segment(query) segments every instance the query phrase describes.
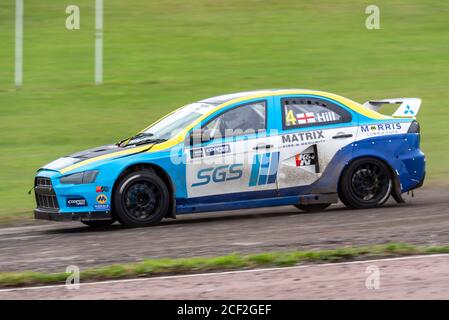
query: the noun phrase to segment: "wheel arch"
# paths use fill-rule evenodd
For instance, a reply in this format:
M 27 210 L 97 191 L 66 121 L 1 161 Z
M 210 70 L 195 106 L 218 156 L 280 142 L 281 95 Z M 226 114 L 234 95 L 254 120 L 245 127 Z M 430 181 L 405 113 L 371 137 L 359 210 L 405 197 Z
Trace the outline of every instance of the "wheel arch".
M 115 193 L 117 184 L 123 177 L 132 172 L 144 170 L 148 170 L 154 172 L 157 176 L 163 180 L 169 190 L 170 198 L 170 204 L 169 209 L 167 213 L 166 218 L 171 218 L 176 219 L 176 213 L 175 186 L 173 183 L 171 178 L 167 172 L 163 168 L 158 165 L 151 163 L 141 163 L 135 163 L 130 165 L 123 169 L 116 179 L 113 186 L 112 192 L 113 198 Z
M 348 161 L 342 169 L 338 178 L 337 187 L 337 193 L 341 192 L 340 191 L 340 187 L 341 179 L 344 174 L 350 165 L 354 162 L 358 160 L 368 158 L 372 158 L 380 161 L 384 163 L 387 167 L 393 180 L 393 184 L 391 192 L 391 196 L 395 199 L 396 202 L 401 203 L 405 202 L 402 197 L 402 190 L 401 186 L 400 177 L 398 173 L 394 168 L 392 164 L 386 158 L 382 157 L 377 154 L 376 155 L 370 154 L 360 154 Z

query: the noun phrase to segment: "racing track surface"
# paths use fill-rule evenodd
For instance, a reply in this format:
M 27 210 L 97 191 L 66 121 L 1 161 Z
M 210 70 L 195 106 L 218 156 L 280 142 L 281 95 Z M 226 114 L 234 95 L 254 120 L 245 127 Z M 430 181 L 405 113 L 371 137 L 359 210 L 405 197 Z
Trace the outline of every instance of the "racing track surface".
M 449 254 L 444 255 L 416 256 L 378 260 L 328 264 L 309 265 L 284 268 L 261 269 L 230 272 L 135 279 L 81 284 L 78 290 L 68 290 L 64 285 L 0 290 L 0 299 L 83 299 L 87 300 L 98 299 L 246 299 L 440 299 L 449 299 Z M 378 282 L 375 284 L 367 279 L 373 267 L 377 270 Z
M 47 223 L 43 225 L 0 229 L 0 271 L 32 270 L 64 271 L 67 265 L 76 265 L 82 268 L 121 262 L 139 261 L 143 258 L 207 256 L 220 255 L 233 252 L 250 253 L 265 251 L 328 248 L 356 245 L 376 244 L 394 241 L 418 244 L 449 244 L 449 189 L 423 189 L 415 192 L 415 198 L 407 197 L 407 203 L 399 205 L 391 201 L 382 208 L 366 210 L 347 210 L 341 205 L 334 205 L 324 212 L 311 214 L 301 212 L 293 207 L 269 208 L 228 212 L 205 213 L 181 216 L 176 220 L 165 220 L 160 226 L 138 229 L 129 229 L 116 225 L 100 230 L 94 230 L 77 223 Z

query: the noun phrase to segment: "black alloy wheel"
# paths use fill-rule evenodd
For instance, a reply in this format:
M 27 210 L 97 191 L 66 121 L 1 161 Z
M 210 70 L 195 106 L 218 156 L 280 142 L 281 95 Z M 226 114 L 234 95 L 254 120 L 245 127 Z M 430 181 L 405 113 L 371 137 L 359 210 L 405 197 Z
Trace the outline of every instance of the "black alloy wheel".
M 122 179 L 115 190 L 113 198 L 114 204 L 113 209 L 118 219 L 123 224 L 132 227 L 142 227 L 154 225 L 160 222 L 168 211 L 170 198 L 168 189 L 164 182 L 152 171 L 142 170 L 129 174 Z
M 380 206 L 386 202 L 391 194 L 392 186 L 392 179 L 390 169 L 383 161 L 373 158 L 363 158 L 353 161 L 347 168 L 340 179 L 339 190 L 339 196 L 341 201 L 347 206 L 351 208 L 371 208 Z

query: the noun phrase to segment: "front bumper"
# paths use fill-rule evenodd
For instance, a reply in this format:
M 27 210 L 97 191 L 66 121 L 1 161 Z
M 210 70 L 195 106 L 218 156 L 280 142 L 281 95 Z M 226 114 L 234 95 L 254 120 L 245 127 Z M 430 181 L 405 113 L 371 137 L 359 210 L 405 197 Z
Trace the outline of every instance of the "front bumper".
M 84 212 L 61 213 L 57 210 L 38 208 L 34 210 L 34 215 L 35 219 L 55 221 L 80 221 L 80 220 L 84 221 L 107 220 L 111 220 L 111 213 L 106 211 Z
M 112 183 L 102 180 L 97 183 L 74 185 L 76 184 L 61 184 L 59 180 L 60 175 L 58 172 L 46 170 L 40 170 L 36 176 L 34 189 L 36 200 L 36 208 L 34 212 L 35 219 L 49 220 L 54 221 L 81 221 L 108 220 L 112 219 L 111 208 Z

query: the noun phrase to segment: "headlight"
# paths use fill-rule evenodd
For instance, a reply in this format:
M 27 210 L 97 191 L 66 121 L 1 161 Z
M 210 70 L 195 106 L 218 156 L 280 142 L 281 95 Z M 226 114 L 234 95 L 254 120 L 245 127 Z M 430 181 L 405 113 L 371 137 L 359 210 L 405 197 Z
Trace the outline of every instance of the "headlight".
M 95 180 L 99 172 L 100 171 L 94 170 L 90 171 L 86 171 L 78 173 L 68 175 L 60 178 L 60 183 L 63 184 L 84 184 L 91 183 L 95 182 Z

